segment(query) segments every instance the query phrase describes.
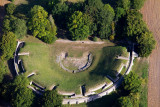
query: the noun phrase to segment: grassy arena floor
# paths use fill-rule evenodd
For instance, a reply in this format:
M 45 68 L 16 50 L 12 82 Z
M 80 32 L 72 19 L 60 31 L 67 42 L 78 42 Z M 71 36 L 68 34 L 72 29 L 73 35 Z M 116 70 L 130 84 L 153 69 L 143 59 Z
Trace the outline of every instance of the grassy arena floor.
M 109 76 L 114 77 L 114 72 L 118 69 L 120 64 L 124 62 L 123 60 L 117 60 L 116 57 L 118 55 L 126 55 L 126 49 L 122 47 L 118 46 L 113 46 L 113 44 L 107 44 L 107 43 L 103 45 L 96 44 L 98 45 L 81 44 L 73 44 L 75 45 L 68 43 L 55 43 L 51 45 L 48 45 L 43 43 L 39 41 L 35 38 L 32 38 L 32 40 L 35 39 L 35 41 L 29 41 L 31 40 L 26 41 L 24 48 L 21 49 L 21 52 L 28 52 L 31 54 L 28 56 L 21 56 L 20 59 L 22 59 L 24 64 L 24 67 L 26 71 L 26 75 L 30 74 L 30 73 L 34 72 L 38 75 L 36 75 L 29 78 L 31 79 L 45 87 L 49 88 L 53 85 L 58 85 L 58 89 L 62 91 L 75 91 L 76 93 L 80 93 L 80 89 L 79 91 L 80 86 L 84 85 L 85 84 L 86 86 L 87 91 L 88 89 L 89 88 L 95 86 L 103 82 L 108 82 L 109 84 L 110 80 L 105 76 L 107 75 L 111 75 Z M 76 53 L 81 52 L 82 53 L 88 51 L 92 53 L 94 57 L 93 63 L 92 64 L 90 68 L 89 68 L 85 71 L 79 73 L 73 74 L 63 70 L 56 61 L 56 57 L 61 51 L 66 52 L 66 50 L 69 54 L 71 52 L 73 57 L 78 57 Z

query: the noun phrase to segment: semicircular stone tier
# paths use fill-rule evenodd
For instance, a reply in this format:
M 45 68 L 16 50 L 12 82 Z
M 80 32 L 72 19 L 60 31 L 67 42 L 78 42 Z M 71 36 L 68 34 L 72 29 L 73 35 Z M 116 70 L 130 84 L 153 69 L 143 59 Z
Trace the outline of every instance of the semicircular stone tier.
M 57 62 L 59 62 L 62 69 L 64 69 L 64 70 L 69 72 L 72 73 L 77 73 L 83 71 L 87 69 L 91 66 L 93 59 L 93 57 L 91 53 L 89 53 L 88 56 L 87 63 L 82 67 L 78 69 L 72 70 L 68 69 L 64 66 L 60 57 L 61 56 L 57 56 Z

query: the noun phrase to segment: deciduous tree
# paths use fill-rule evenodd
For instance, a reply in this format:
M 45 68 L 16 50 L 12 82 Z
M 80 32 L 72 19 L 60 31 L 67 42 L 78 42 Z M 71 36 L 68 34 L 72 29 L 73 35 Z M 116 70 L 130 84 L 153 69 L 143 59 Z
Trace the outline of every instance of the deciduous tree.
M 6 12 L 8 15 L 12 15 L 14 12 L 16 8 L 16 5 L 12 3 L 10 3 L 6 5 L 5 8 Z
M 1 59 L 0 62 L 0 83 L 2 83 L 4 76 L 6 73 L 6 66 L 5 66 L 3 61 Z
M 134 107 L 134 106 L 131 101 L 129 97 L 128 96 L 126 97 L 120 97 L 117 102 L 117 105 L 115 106 L 122 107 Z
M 137 9 L 138 10 L 142 8 L 144 4 L 144 2 L 147 0 L 131 0 L 131 8 L 133 9 Z
M 42 37 L 47 35 L 47 34 L 50 32 L 46 30 L 47 27 L 49 23 L 49 20 L 47 19 L 48 15 L 47 11 L 44 10 L 44 8 L 38 5 L 36 5 L 31 9 L 30 14 L 30 19 L 28 23 L 28 25 L 29 31 L 30 29 L 34 37 L 42 38 Z
M 56 32 L 55 32 L 57 29 L 54 23 L 54 19 L 52 22 L 48 20 L 48 14 L 44 9 L 43 7 L 36 5 L 31 9 L 30 14 L 30 19 L 28 23 L 28 25 L 29 31 L 30 29 L 34 37 L 37 37 L 44 41 L 44 42 L 49 43 L 53 42 L 55 39 Z
M 2 40 L 0 44 L 0 50 L 2 50 L 2 54 L 1 58 L 3 59 L 7 59 L 7 60 L 11 58 L 13 58 L 13 53 L 15 52 L 16 46 L 16 37 L 14 33 L 12 32 L 7 32 L 3 35 Z
M 18 39 L 22 38 L 27 34 L 27 30 L 26 21 L 22 19 L 18 19 L 17 17 L 17 19 L 13 21 L 12 26 L 13 31 Z
M 101 39 L 108 39 L 108 38 L 111 34 L 111 29 L 112 29 L 111 25 L 115 15 L 114 10 L 109 4 L 105 4 L 100 13 L 100 18 L 99 16 L 100 20 L 100 24 L 99 35 Z
M 117 3 L 118 7 L 120 7 L 124 9 L 125 10 L 129 10 L 130 8 L 130 4 L 131 6 L 130 0 L 118 0 Z
M 21 75 L 17 76 L 12 84 L 13 90 L 11 94 L 12 98 L 11 102 L 13 106 L 18 107 L 30 107 L 32 105 L 34 98 L 34 94 L 32 90 L 28 88 L 27 89 L 27 85 L 29 85 L 29 81 L 28 80 L 25 76 Z
M 148 57 L 151 53 L 152 51 L 155 47 L 156 41 L 155 41 L 151 32 L 145 32 L 141 34 L 142 35 L 137 36 L 136 41 L 137 39 L 138 46 L 138 50 L 139 56 L 144 57 Z
M 57 91 L 55 90 L 49 91 L 49 90 L 45 92 L 43 98 L 44 105 L 42 106 L 47 107 L 58 107 L 62 105 L 62 96 L 58 95 Z
M 125 76 L 124 78 L 123 85 L 124 89 L 130 93 L 136 93 L 140 91 L 141 87 L 141 80 L 138 76 L 138 75 L 132 72 L 131 73 Z
M 72 40 L 82 40 L 88 37 L 89 33 L 89 26 L 87 22 L 86 24 L 86 17 L 82 12 L 78 11 L 74 12 L 73 14 L 69 19 L 68 27 L 71 35 Z

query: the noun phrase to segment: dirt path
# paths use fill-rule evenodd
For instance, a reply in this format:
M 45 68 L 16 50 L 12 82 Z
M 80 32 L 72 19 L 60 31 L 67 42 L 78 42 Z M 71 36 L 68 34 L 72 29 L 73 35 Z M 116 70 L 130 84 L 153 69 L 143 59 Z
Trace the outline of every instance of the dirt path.
M 72 42 L 77 43 L 92 44 L 104 44 L 106 42 L 100 41 L 101 42 L 88 41 L 74 41 L 68 40 L 60 39 L 55 41 L 58 43 L 61 43 L 59 42 L 64 43 L 74 43 Z
M 151 31 L 152 31 L 157 42 L 157 44 L 156 48 L 150 56 L 149 65 L 149 75 L 148 92 L 148 107 L 160 107 L 160 0 L 147 0 L 142 10 L 141 10 L 143 14 L 144 19 L 147 23 Z

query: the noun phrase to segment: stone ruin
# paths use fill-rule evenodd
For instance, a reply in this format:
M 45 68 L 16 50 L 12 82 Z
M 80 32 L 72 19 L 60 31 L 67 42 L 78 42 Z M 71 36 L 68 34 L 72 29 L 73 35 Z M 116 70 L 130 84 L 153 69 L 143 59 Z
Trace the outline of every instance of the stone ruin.
M 71 70 L 67 68 L 63 65 L 62 60 L 64 60 L 68 57 L 68 53 L 61 53 L 61 55 L 57 56 L 57 61 L 56 59 L 57 63 L 59 63 L 61 67 L 61 68 L 65 70 L 66 71 L 70 72 L 71 73 L 77 73 L 83 71 L 87 69 L 91 66 L 93 59 L 93 55 L 90 53 L 88 53 L 87 57 L 87 61 L 86 62 L 83 66 L 79 66 L 78 69 L 72 70 Z M 70 59 L 72 60 L 71 57 Z M 84 56 L 84 55 L 83 54 L 83 56 Z

